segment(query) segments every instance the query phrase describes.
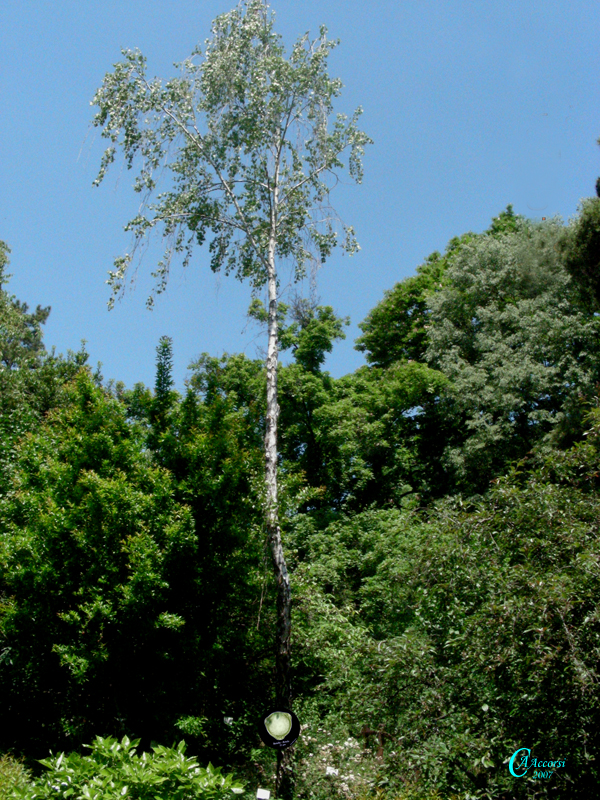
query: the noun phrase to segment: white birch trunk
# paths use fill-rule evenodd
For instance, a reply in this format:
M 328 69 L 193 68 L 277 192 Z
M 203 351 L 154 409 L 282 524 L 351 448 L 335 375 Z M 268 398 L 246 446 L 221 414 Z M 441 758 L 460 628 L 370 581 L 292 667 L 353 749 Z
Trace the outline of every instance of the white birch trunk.
M 292 710 L 290 663 L 291 610 L 291 593 L 289 577 L 283 551 L 279 521 L 278 494 L 278 426 L 279 410 L 277 390 L 277 378 L 278 364 L 277 275 L 275 262 L 278 182 L 278 164 L 276 164 L 271 215 L 271 230 L 268 253 L 268 344 L 266 370 L 267 374 L 267 403 L 265 445 L 266 483 L 266 522 L 277 585 L 276 666 L 276 703 L 279 708 Z M 291 747 L 278 751 L 277 766 L 276 795 L 284 800 L 292 800 L 294 792 L 294 782 Z
M 277 394 L 278 340 L 276 272 L 270 258 L 274 253 L 269 253 L 270 267 L 268 281 L 269 298 L 268 323 L 267 380 L 267 404 L 265 449 L 267 504 L 267 528 L 277 583 L 277 642 L 276 665 L 276 703 L 291 711 L 290 652 L 291 617 L 291 593 L 288 573 L 283 551 L 278 514 L 278 491 L 277 470 L 278 452 L 277 443 L 279 408 Z

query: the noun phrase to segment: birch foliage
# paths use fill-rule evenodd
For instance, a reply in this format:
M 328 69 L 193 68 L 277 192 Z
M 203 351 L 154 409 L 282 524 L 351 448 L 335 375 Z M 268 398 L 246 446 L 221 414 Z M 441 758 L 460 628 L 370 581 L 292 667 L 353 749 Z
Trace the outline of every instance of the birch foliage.
M 124 288 L 127 270 L 140 243 L 153 231 L 160 231 L 167 247 L 155 273 L 156 284 L 148 304 L 165 289 L 173 256 L 180 256 L 187 267 L 195 245 L 210 239 L 211 269 L 249 280 L 254 288 L 263 287 L 267 279 L 269 243 L 275 241 L 275 256 L 292 260 L 296 280 L 304 277 L 308 262 L 323 262 L 337 242 L 338 231 L 327 201 L 336 169 L 343 168 L 346 154 L 351 177 L 360 184 L 362 177 L 362 154 L 370 139 L 356 127 L 363 109 L 358 108 L 350 118 L 338 113 L 332 127 L 328 125 L 334 99 L 340 95 L 342 82 L 327 75 L 327 59 L 337 42 L 327 39 L 327 30 L 323 25 L 316 40 L 305 34 L 295 44 L 288 59 L 274 29 L 274 15 L 261 0 L 242 0 L 232 12 L 217 17 L 203 52 L 198 45 L 189 58 L 177 65 L 179 75 L 165 82 L 147 77 L 146 59 L 139 51 L 122 50 L 124 57 L 104 79 L 92 102 L 99 109 L 93 120 L 110 144 L 103 156 L 95 185 L 100 184 L 120 149 L 128 168 L 138 167 L 134 187 L 143 197 L 141 210 L 124 228 L 133 233 L 133 250 L 117 258 L 107 281 L 112 288 L 111 307 Z M 352 228 L 341 223 L 343 248 L 352 254 L 359 248 Z M 165 189 L 154 195 L 160 182 Z

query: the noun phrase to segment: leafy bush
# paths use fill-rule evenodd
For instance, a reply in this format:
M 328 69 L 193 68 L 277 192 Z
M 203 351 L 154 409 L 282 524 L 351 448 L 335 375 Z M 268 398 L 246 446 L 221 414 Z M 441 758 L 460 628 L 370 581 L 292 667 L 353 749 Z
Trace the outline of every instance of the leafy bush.
M 374 760 L 372 752 L 363 750 L 360 742 L 352 736 L 343 722 L 333 714 L 323 719 L 318 712 L 307 703 L 302 710 L 302 720 L 311 720 L 303 725 L 303 730 L 296 746 L 297 772 L 297 796 L 311 800 L 359 800 L 370 797 L 375 797 L 376 788 L 381 777 L 381 766 Z
M 176 749 L 154 746 L 152 756 L 144 752 L 140 757 L 135 751 L 140 739 L 131 741 L 125 736 L 120 743 L 116 739 L 96 737 L 94 744 L 85 746 L 91 748 L 92 753 L 86 757 L 72 752 L 39 761 L 51 771 L 33 783 L 17 786 L 5 797 L 17 800 L 41 800 L 45 798 L 68 798 L 72 800 L 128 800 L 156 800 L 163 797 L 172 800 L 217 800 L 245 792 L 242 784 L 234 780 L 232 774 L 222 775 L 220 767 L 214 768 L 210 762 L 206 768 L 199 767 L 195 757 L 185 758 L 186 743 L 182 740 Z
M 129 423 L 125 406 L 96 384 L 85 368 L 63 389 L 62 404 L 15 445 L 7 490 L 0 498 L 0 751 L 14 750 L 32 759 L 54 752 L 78 750 L 96 735 L 142 737 L 142 749 L 148 750 L 151 741 L 178 741 L 182 732 L 202 763 L 223 759 L 240 760 L 242 732 L 223 724 L 223 716 L 254 719 L 269 694 L 273 586 L 265 589 L 260 631 L 256 622 L 261 595 L 263 549 L 247 477 L 253 467 L 243 447 L 243 425 L 218 398 L 210 408 L 197 407 L 197 425 L 177 432 L 178 478 L 167 467 L 155 465 L 142 423 Z M 178 719 L 207 718 L 206 731 L 174 729 Z
M 99 733 L 112 730 L 118 716 L 123 716 L 135 731 L 145 727 L 139 720 L 153 697 L 151 712 L 164 718 L 177 702 L 171 690 L 169 701 L 162 701 L 162 686 L 173 686 L 173 656 L 182 649 L 180 628 L 194 622 L 171 588 L 190 580 L 188 564 L 193 562 L 197 541 L 190 509 L 174 502 L 171 476 L 163 469 L 153 467 L 144 452 L 140 432 L 127 425 L 122 407 L 97 387 L 84 369 L 65 391 L 64 406 L 50 413 L 39 429 L 24 436 L 16 450 L 10 490 L 0 501 L 0 653 L 0 682 L 3 724 L 0 734 L 0 747 L 29 753 L 78 748 L 90 736 L 92 724 Z M 132 687 L 130 674 L 138 676 Z
M 20 761 L 7 754 L 3 754 L 0 758 L 0 800 L 5 800 L 11 797 L 14 788 L 24 788 L 30 784 L 30 773 Z

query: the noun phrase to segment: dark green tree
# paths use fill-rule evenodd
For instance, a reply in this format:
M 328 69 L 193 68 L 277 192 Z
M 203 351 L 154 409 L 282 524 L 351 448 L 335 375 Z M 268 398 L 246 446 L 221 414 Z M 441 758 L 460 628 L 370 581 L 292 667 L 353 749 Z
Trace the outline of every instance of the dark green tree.
M 47 354 L 43 341 L 43 327 L 49 315 L 51 308 L 38 305 L 35 312 L 30 313 L 27 305 L 8 292 L 8 283 L 11 276 L 5 271 L 8 267 L 10 248 L 0 240 L 0 493 L 12 468 L 16 443 L 26 432 L 34 430 L 46 413 L 61 403 L 61 394 L 64 386 L 87 360 L 88 356 L 82 342 L 82 349 L 77 353 L 69 352 L 66 358 L 55 355 L 54 350 Z
M 442 371 L 450 381 L 444 407 L 454 426 L 442 461 L 464 490 L 485 491 L 488 482 L 511 462 L 524 456 L 535 442 L 569 445 L 582 433 L 582 414 L 593 399 L 600 376 L 600 352 L 598 344 L 598 319 L 582 309 L 560 256 L 559 245 L 564 229 L 559 220 L 522 224 L 518 232 L 478 238 L 467 245 L 447 272 L 445 287 L 430 297 L 431 321 L 427 359 L 429 365 Z
M 547 444 L 570 445 L 581 433 L 582 416 L 600 378 L 596 320 L 582 304 L 563 262 L 562 249 L 566 234 L 559 220 L 535 224 L 514 213 L 510 205 L 482 235 L 469 234 L 451 241 L 443 258 L 435 252 L 418 270 L 418 275 L 397 285 L 364 321 L 357 348 L 366 352 L 369 363 L 384 368 L 409 360 L 425 363 L 448 378 L 445 388 L 416 410 L 415 465 L 424 464 L 421 492 L 441 496 L 459 486 L 466 491 L 485 491 L 490 479 L 515 459 L 523 456 L 535 442 L 546 437 Z
M 526 218 L 521 215 L 515 215 L 512 204 L 508 204 L 506 210 L 501 212 L 497 217 L 493 218 L 491 226 L 487 229 L 486 234 L 493 236 L 500 236 L 507 233 L 517 233 L 523 224 L 526 224 Z
M 171 394 L 174 383 L 172 374 L 173 368 L 173 346 L 171 337 L 162 336 L 157 347 L 157 363 L 155 387 L 155 406 L 157 414 L 163 414 L 168 407 L 172 398 Z
M 291 308 L 292 323 L 282 334 L 282 349 L 291 348 L 295 361 L 307 372 L 316 373 L 320 371 L 325 361 L 326 354 L 331 352 L 335 341 L 346 339 L 342 326 L 351 324 L 349 318 L 338 318 L 330 306 L 325 307 L 314 305 L 303 299 L 297 298 Z
M 581 302 L 587 307 L 595 311 L 600 310 L 600 197 L 591 197 L 583 200 L 580 205 L 578 215 L 571 222 L 564 238 L 560 241 L 558 246 L 563 254 L 565 266 L 579 290 Z
M 454 237 L 449 243 L 443 256 L 435 250 L 417 269 L 417 274 L 396 284 L 394 288 L 386 292 L 384 298 L 359 325 L 364 334 L 356 340 L 355 349 L 365 353 L 368 364 L 385 367 L 397 361 L 425 361 L 431 312 L 429 298 L 444 286 L 446 271 L 463 247 L 475 238 L 475 234 L 467 233 L 460 237 Z
M 23 438 L 16 446 L 11 485 L 1 508 L 3 535 L 0 553 L 0 585 L 4 601 L 0 618 L 0 635 L 4 656 L 0 668 L 3 710 L 2 748 L 14 747 L 33 755 L 47 755 L 47 747 L 78 746 L 94 733 L 140 732 L 149 745 L 187 704 L 186 687 L 182 674 L 199 654 L 193 632 L 204 612 L 187 607 L 181 600 L 195 579 L 197 541 L 190 509 L 175 502 L 170 475 L 151 464 L 143 448 L 143 430 L 127 424 L 123 406 L 95 384 L 85 368 L 64 393 L 61 408 L 50 412 L 43 424 Z M 183 643 L 180 630 L 187 626 L 190 634 Z
M 42 326 L 47 321 L 51 308 L 38 305 L 35 312 L 29 313 L 28 305 L 7 292 L 6 286 L 12 276 L 6 272 L 9 262 L 10 249 L 6 243 L 0 241 L 0 373 L 4 377 L 11 371 L 20 369 L 24 372 L 38 367 L 40 363 L 40 356 L 46 351 L 43 342 Z M 6 395 L 6 387 L 1 394 Z
M 482 237 L 492 236 L 496 238 L 508 233 L 514 233 L 525 224 L 522 216 L 514 214 L 513 207 L 509 204 L 506 209 L 493 219 L 490 228 L 483 234 L 466 233 L 459 237 L 453 237 L 448 244 L 443 256 L 435 250 L 416 270 L 416 275 L 405 279 L 386 292 L 383 300 L 379 302 L 359 326 L 364 333 L 356 340 L 355 349 L 366 354 L 366 359 L 369 364 L 385 367 L 396 361 L 414 360 L 422 362 L 426 360 L 428 341 L 427 331 L 431 322 L 431 309 L 429 299 L 445 285 L 445 276 L 448 269 L 457 259 L 465 247 L 471 242 Z
M 156 374 L 154 396 L 147 408 L 150 425 L 148 440 L 148 445 L 153 451 L 158 463 L 165 466 L 172 465 L 174 451 L 176 447 L 176 432 L 173 425 L 173 412 L 179 397 L 178 393 L 173 390 L 174 382 L 172 374 L 173 368 L 173 346 L 171 337 L 162 336 L 156 349 Z M 138 392 L 136 399 L 141 402 L 143 395 Z M 142 406 L 139 411 L 144 414 Z
M 11 276 L 5 272 L 9 262 L 8 256 L 11 250 L 4 242 L 0 241 L 0 364 L 4 371 L 24 367 L 34 368 L 36 364 L 36 357 L 45 352 L 41 326 L 46 322 L 51 310 L 50 307 L 37 306 L 35 312 L 29 313 L 28 305 L 21 302 L 13 296 L 8 294 L 5 288 Z
M 436 251 L 429 256 L 424 263 L 417 268 L 417 275 L 406 279 L 396 284 L 393 289 L 386 291 L 383 299 L 371 311 L 367 317 L 358 327 L 364 332 L 356 341 L 355 349 L 366 354 L 366 360 L 370 364 L 385 368 L 397 361 L 424 361 L 428 342 L 427 331 L 430 313 L 428 295 L 440 287 L 447 265 L 445 259 Z
M 285 485 L 286 514 L 309 510 L 335 513 L 345 506 L 360 509 L 373 503 L 399 505 L 412 488 L 417 493 L 435 481 L 430 462 L 420 463 L 418 444 L 421 434 L 415 410 L 433 404 L 447 380 L 441 373 L 419 363 L 396 363 L 386 370 L 374 367 L 361 369 L 337 380 L 322 368 L 325 354 L 343 334 L 344 320 L 336 316 L 330 307 L 309 307 L 301 303 L 302 317 L 282 304 L 280 308 L 280 327 L 282 346 L 292 351 L 295 360 L 279 370 L 279 390 L 282 425 L 280 443 L 282 479 Z M 265 412 L 260 392 L 266 378 L 260 361 L 252 361 L 243 356 L 231 356 L 215 359 L 205 355 L 197 362 L 191 383 L 202 391 L 207 400 L 223 395 L 243 411 L 254 432 L 254 446 L 258 446 Z M 264 308 L 257 301 L 250 310 L 253 317 L 264 322 Z
M 51 411 L 32 431 L 14 443 L 12 468 L 0 506 L 0 525 L 4 533 L 0 549 L 0 713 L 5 723 L 0 739 L 0 749 L 13 749 L 31 758 L 46 756 L 49 748 L 76 748 L 96 735 L 140 736 L 142 749 L 149 750 L 152 740 L 175 741 L 183 733 L 199 756 L 240 767 L 254 743 L 256 718 L 269 700 L 274 684 L 270 654 L 275 633 L 275 588 L 265 581 L 264 540 L 261 530 L 262 443 L 244 410 L 217 392 L 207 402 L 191 387 L 183 403 L 173 399 L 168 418 L 169 448 L 160 440 L 155 451 L 147 446 L 152 434 L 145 412 L 136 420 L 129 405 L 95 383 L 88 368 L 81 368 L 74 382 L 63 389 L 60 408 Z M 223 723 L 224 715 L 235 719 L 231 727 Z

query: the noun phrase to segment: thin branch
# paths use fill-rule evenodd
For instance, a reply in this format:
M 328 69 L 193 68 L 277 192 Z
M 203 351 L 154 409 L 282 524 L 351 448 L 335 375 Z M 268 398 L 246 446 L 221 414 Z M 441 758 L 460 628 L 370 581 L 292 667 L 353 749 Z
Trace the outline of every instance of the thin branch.
M 289 189 L 285 196 L 281 201 L 282 204 L 286 202 L 287 198 L 290 194 L 294 192 L 304 184 L 314 178 L 324 170 L 330 170 L 330 163 L 324 163 L 323 165 L 300 181 Z M 347 144 L 335 153 L 334 158 L 344 151 L 348 145 Z
M 154 220 L 150 221 L 150 225 L 153 227 L 155 223 L 172 219 L 183 218 L 195 216 L 199 219 L 218 223 L 228 225 L 245 233 L 245 229 L 238 223 L 224 217 L 213 217 L 201 215 L 196 215 L 191 212 L 181 212 L 183 213 L 160 216 L 155 217 Z
M 194 123 L 194 129 L 197 135 L 198 139 L 197 141 L 188 129 L 171 111 L 166 105 L 160 104 L 161 110 L 174 122 L 202 153 L 216 173 L 225 191 L 228 195 L 235 208 L 242 225 L 242 230 L 247 236 L 257 256 L 265 268 L 268 269 L 268 264 L 262 252 L 259 248 L 242 211 L 233 192 L 227 182 L 223 177 L 220 171 L 215 165 L 209 155 L 205 150 L 203 144 L 203 138 Z M 148 82 L 143 78 L 146 88 L 150 89 Z
M 560 609 L 556 606 L 556 610 L 561 620 L 562 626 L 570 649 L 571 649 L 573 660 L 580 674 L 580 678 L 589 679 L 594 683 L 598 682 L 596 676 L 585 665 L 578 657 L 571 633 L 567 626 L 563 615 Z M 583 691 L 587 688 L 584 684 Z

